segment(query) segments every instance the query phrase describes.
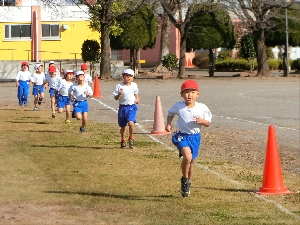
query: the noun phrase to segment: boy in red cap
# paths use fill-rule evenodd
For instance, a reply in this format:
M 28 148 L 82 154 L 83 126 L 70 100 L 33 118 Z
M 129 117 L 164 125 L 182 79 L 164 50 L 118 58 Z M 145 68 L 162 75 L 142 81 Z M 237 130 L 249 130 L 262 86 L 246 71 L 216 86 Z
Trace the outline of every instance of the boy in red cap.
M 28 67 L 29 67 L 27 62 L 22 62 L 21 66 L 21 70 L 17 73 L 15 80 L 16 80 L 16 86 L 18 89 L 18 93 L 19 105 L 23 107 L 23 103 L 26 106 L 28 106 L 28 101 L 29 87 L 31 76 L 30 72 L 28 71 Z
M 211 123 L 212 114 L 206 105 L 201 103 L 196 102 L 196 100 L 199 96 L 199 86 L 195 81 L 191 80 L 186 80 L 181 86 L 181 97 L 185 100 L 180 102 L 176 102 L 168 111 L 166 130 L 171 133 L 172 127 L 171 123 L 175 115 L 179 116 L 176 125 L 178 130 L 172 135 L 172 143 L 176 146 L 179 151 L 179 157 L 182 157 L 181 167 L 182 171 L 181 186 L 181 191 L 182 197 L 188 197 L 190 193 L 191 180 L 193 173 L 193 165 L 195 160 L 198 156 L 198 151 L 200 147 L 201 137 L 200 130 L 201 126 L 209 127 Z
M 92 87 L 91 88 L 93 87 L 93 81 L 91 75 L 87 73 L 88 71 L 88 65 L 84 63 L 84 64 L 81 65 L 81 71 L 85 72 L 84 73 L 84 79 L 85 77 L 84 82 Z

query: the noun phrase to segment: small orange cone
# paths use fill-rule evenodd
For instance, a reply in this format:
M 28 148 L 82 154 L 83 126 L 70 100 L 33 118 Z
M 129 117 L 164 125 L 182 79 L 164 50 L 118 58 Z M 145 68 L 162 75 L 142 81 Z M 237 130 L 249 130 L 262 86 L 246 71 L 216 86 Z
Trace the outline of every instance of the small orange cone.
M 192 65 L 191 61 L 192 60 L 188 59 L 188 66 L 191 67 Z
M 93 97 L 95 98 L 99 98 L 103 97 L 100 92 L 100 88 L 98 75 L 97 73 L 96 76 L 94 78 L 94 90 Z
M 166 131 L 165 128 L 164 119 L 162 109 L 160 98 L 159 96 L 156 96 L 156 100 L 155 107 L 154 117 L 153 130 L 152 129 L 151 134 L 156 135 L 160 135 L 166 134 L 170 133 Z
M 265 162 L 262 187 L 255 193 L 262 195 L 288 194 L 292 193 L 291 191 L 287 190 L 283 183 L 282 171 L 281 167 L 277 141 L 276 139 L 275 130 L 273 125 L 271 125 L 270 127 L 269 125 L 268 138 Z

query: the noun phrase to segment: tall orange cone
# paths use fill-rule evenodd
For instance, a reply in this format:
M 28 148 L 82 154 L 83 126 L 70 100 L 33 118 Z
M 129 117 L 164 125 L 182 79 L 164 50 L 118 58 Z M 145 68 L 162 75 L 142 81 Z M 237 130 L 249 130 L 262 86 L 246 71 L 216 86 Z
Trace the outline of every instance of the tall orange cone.
M 273 125 L 271 125 L 270 127 L 269 125 L 268 135 L 268 139 L 266 153 L 265 163 L 264 168 L 263 180 L 262 187 L 255 193 L 262 195 L 288 194 L 292 193 L 291 191 L 287 190 L 283 183 L 282 171 L 281 167 L 277 141 L 276 139 L 275 130 Z
M 99 98 L 103 97 L 100 92 L 100 88 L 98 74 L 94 77 L 94 90 L 93 97 L 95 98 Z
M 154 117 L 153 130 L 152 129 L 151 134 L 156 135 L 160 135 L 167 134 L 170 133 L 165 130 L 165 126 L 163 114 L 162 110 L 161 101 L 159 96 L 156 96 L 156 100 L 155 107 Z

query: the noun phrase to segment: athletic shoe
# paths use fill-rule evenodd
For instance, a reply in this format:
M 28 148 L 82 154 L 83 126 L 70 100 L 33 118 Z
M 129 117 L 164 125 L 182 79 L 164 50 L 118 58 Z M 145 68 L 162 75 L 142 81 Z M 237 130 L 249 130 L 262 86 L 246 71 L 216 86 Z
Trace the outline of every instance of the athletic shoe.
M 52 113 L 52 118 L 55 118 L 56 116 L 56 114 L 54 113 Z
M 129 142 L 129 146 L 132 150 L 134 147 L 134 139 L 130 139 L 128 140 Z
M 81 127 L 80 126 L 80 131 L 81 133 L 85 133 L 85 128 Z
M 121 143 L 121 148 L 126 148 L 126 142 L 122 142 L 121 140 L 120 145 Z
M 181 191 L 182 197 L 188 197 L 190 194 L 190 185 L 188 179 L 189 178 L 183 178 L 182 176 L 181 181 Z
M 65 124 L 70 124 L 70 120 L 65 120 Z
M 42 99 L 43 98 L 39 97 L 38 102 L 39 105 L 41 105 L 42 101 Z
M 36 107 L 34 107 L 34 111 L 37 111 L 39 109 Z
M 24 102 L 24 104 L 27 108 L 28 105 L 29 104 Z

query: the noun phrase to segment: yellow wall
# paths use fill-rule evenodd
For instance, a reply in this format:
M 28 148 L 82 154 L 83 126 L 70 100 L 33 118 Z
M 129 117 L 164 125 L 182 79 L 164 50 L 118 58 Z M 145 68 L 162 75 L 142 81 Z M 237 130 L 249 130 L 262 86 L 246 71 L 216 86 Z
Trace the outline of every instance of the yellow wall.
M 41 61 L 58 60 L 75 59 L 75 52 L 77 59 L 81 59 L 81 49 L 83 42 L 87 39 L 92 39 L 97 40 L 100 44 L 100 36 L 99 32 L 93 32 L 88 26 L 90 21 L 86 21 L 52 22 L 46 22 L 42 21 L 42 24 L 55 24 L 59 23 L 60 27 L 64 24 L 68 25 L 68 29 L 64 30 L 60 28 L 60 36 L 61 36 L 60 40 L 41 40 Z M 1 37 L 0 48 L 0 60 L 24 60 L 31 61 L 31 56 L 30 52 L 31 48 L 31 41 L 4 41 L 4 23 L 0 23 L 0 33 Z M 16 49 L 14 50 L 2 50 L 4 49 Z

